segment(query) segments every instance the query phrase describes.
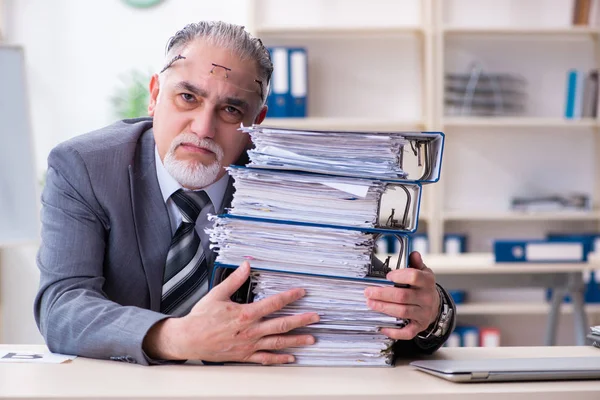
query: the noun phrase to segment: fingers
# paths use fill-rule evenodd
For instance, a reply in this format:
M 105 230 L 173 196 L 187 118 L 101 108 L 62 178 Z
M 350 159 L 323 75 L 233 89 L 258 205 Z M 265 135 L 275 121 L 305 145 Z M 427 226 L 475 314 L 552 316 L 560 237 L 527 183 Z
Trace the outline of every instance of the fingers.
M 247 305 L 247 309 L 248 317 L 255 319 L 261 318 L 281 309 L 287 305 L 299 299 L 305 295 L 305 289 L 292 289 L 285 292 L 279 293 L 256 302 Z
M 393 339 L 398 340 L 410 340 L 414 338 L 418 333 L 426 329 L 426 327 L 424 327 L 420 324 L 414 321 L 410 321 L 412 322 L 402 329 L 388 328 L 383 328 L 379 331 L 383 334 Z
M 255 325 L 255 326 L 249 329 L 248 334 L 251 337 L 261 337 L 270 335 L 274 335 L 286 333 L 290 331 L 319 321 L 320 319 L 319 315 L 314 312 L 290 316 L 268 319 Z
M 314 337 L 310 335 L 274 335 L 261 338 L 256 344 L 257 349 L 262 350 L 280 350 L 292 347 L 298 347 L 302 346 L 311 345 L 315 343 Z
M 372 300 L 408 305 L 413 305 L 418 306 L 420 303 L 417 298 L 417 290 L 405 289 L 393 287 L 367 287 L 364 292 L 366 298 Z
M 390 316 L 403 319 L 409 319 L 412 321 L 418 321 L 422 320 L 426 318 L 422 309 L 420 306 L 414 305 L 399 304 L 369 299 L 367 302 L 367 306 L 371 309 L 375 311 L 383 313 Z
M 421 270 L 414 268 L 406 268 L 394 270 L 387 274 L 386 279 L 398 284 L 407 284 L 412 286 L 410 287 L 421 288 L 432 286 L 435 284 L 435 277 L 433 273 L 426 267 L 425 268 L 427 269 Z
M 423 261 L 421 254 L 415 251 L 410 254 L 409 259 L 409 268 L 417 269 L 419 270 L 433 272 L 430 268 L 427 267 Z
M 279 354 L 271 353 L 263 351 L 259 351 L 254 353 L 244 360 L 244 361 L 253 363 L 257 363 L 265 365 L 282 364 L 295 362 L 294 356 L 287 354 Z
M 234 293 L 246 282 L 249 277 L 250 271 L 250 264 L 245 260 L 235 271 L 220 283 L 213 288 L 213 289 L 206 295 L 219 300 L 229 300 Z

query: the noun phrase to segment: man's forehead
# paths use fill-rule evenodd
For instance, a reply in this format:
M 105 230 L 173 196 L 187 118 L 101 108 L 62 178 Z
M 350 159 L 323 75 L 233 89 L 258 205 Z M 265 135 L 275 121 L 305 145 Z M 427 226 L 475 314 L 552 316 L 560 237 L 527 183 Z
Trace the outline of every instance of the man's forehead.
M 162 72 L 188 80 L 193 79 L 203 83 L 208 79 L 219 79 L 243 91 L 258 94 L 262 101 L 263 91 L 262 83 L 257 77 L 256 63 L 249 60 L 243 60 L 227 49 L 210 45 L 201 40 L 196 40 L 183 48 L 169 59 Z

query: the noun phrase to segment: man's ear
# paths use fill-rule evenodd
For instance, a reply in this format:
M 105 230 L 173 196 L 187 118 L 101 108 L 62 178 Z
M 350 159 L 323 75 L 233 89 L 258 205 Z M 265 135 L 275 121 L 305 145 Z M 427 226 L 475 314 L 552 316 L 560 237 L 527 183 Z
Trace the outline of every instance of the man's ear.
M 149 85 L 149 89 L 150 97 L 149 95 L 148 114 L 153 117 L 158 100 L 159 91 L 160 87 L 159 82 L 159 78 L 158 74 L 154 74 L 151 78 Z
M 268 108 L 267 106 L 263 106 L 263 107 L 257 116 L 254 122 L 254 124 L 258 124 L 262 123 L 266 116 Z

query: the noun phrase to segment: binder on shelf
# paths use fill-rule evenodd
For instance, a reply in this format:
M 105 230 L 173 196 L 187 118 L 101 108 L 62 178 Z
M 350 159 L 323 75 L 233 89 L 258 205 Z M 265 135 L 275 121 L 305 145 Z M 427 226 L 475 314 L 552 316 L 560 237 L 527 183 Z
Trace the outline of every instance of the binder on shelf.
M 582 113 L 582 100 L 583 82 L 584 80 L 581 72 L 576 69 L 570 69 L 567 74 L 566 98 L 565 111 L 565 118 L 570 119 L 576 119 L 581 117 Z
M 268 50 L 271 56 L 273 67 L 273 72 L 271 82 L 271 88 L 267 98 L 268 114 L 268 118 L 284 118 L 289 116 L 288 109 L 288 100 L 290 96 L 289 77 L 289 61 L 287 48 L 283 47 L 270 47 Z
M 585 254 L 593 253 L 600 250 L 600 233 L 549 233 L 546 238 L 550 241 L 570 241 L 582 243 Z M 600 270 L 596 270 L 592 271 L 583 271 L 583 280 L 585 285 L 584 300 L 585 303 L 600 303 Z M 547 289 L 546 294 L 546 298 L 549 302 L 552 299 L 553 291 L 552 289 Z M 566 295 L 563 300 L 566 303 L 570 303 L 572 300 L 570 296 Z
M 460 338 L 460 347 L 480 347 L 480 335 L 479 328 L 476 326 L 464 325 L 456 326 L 454 331 Z
M 409 242 L 409 253 L 414 251 L 418 252 L 423 255 L 429 253 L 429 243 L 427 234 L 411 234 Z
M 599 90 L 599 80 L 598 69 L 590 70 L 585 79 L 583 87 L 582 102 L 582 118 L 595 118 L 598 116 L 597 112 L 598 108 Z
M 583 243 L 578 241 L 565 240 L 561 241 L 557 240 L 535 239 L 528 240 L 495 240 L 494 245 L 495 262 L 519 262 L 542 263 L 556 263 L 561 262 L 566 263 L 587 262 L 588 256 Z
M 295 118 L 303 118 L 307 116 L 307 103 L 308 81 L 308 65 L 307 52 L 305 48 L 288 48 L 289 56 L 289 79 L 290 95 L 288 105 L 289 105 L 288 116 Z
M 444 343 L 443 347 L 461 347 L 461 338 L 460 333 L 455 330 L 450 335 L 445 343 Z
M 443 246 L 444 250 L 444 253 L 454 255 L 466 252 L 466 235 L 456 234 L 445 234 L 444 237 L 444 242 Z
M 493 327 L 479 327 L 480 335 L 480 347 L 500 347 L 500 329 Z

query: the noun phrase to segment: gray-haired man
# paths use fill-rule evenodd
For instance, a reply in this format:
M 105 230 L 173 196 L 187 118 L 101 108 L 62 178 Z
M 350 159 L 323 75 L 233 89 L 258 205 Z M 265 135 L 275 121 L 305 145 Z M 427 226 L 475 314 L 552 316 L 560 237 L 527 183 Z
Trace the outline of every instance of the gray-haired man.
M 220 22 L 202 22 L 188 25 L 169 40 L 164 69 L 150 79 L 149 118 L 122 121 L 102 129 L 74 138 L 54 148 L 49 157 L 47 181 L 42 198 L 42 244 L 37 257 L 42 279 L 35 303 L 36 321 L 51 351 L 144 364 L 190 359 L 219 362 L 238 361 L 272 364 L 293 362 L 292 356 L 272 351 L 293 346 L 309 346 L 315 341 L 312 336 L 287 334 L 290 330 L 319 321 L 315 313 L 266 320 L 262 318 L 305 295 L 301 287 L 255 303 L 243 305 L 232 302 L 229 298 L 250 276 L 247 262 L 207 294 L 210 270 L 214 259 L 204 228 L 210 224 L 205 215 L 220 212 L 230 204 L 233 189 L 224 167 L 243 160 L 250 144 L 249 136 L 238 131 L 240 124 L 261 124 L 266 114 L 265 100 L 272 71 L 270 56 L 259 40 L 250 36 L 242 27 Z M 454 318 L 439 318 L 453 306 L 450 297 L 436 285 L 434 275 L 422 262 L 418 254 L 411 255 L 411 269 L 392 272 L 389 277 L 394 282 L 411 284 L 411 289 L 389 288 L 369 288 L 365 294 L 369 308 L 412 321 L 404 329 L 386 329 L 383 333 L 398 340 L 399 355 L 433 351 L 441 346 L 450 333 Z

